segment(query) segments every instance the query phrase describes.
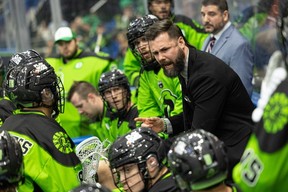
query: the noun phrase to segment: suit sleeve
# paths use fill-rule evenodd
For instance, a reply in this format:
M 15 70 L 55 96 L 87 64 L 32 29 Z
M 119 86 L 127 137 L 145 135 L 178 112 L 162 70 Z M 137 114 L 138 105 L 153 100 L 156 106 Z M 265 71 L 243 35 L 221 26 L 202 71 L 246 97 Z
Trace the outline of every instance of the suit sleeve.
M 172 116 L 168 118 L 172 126 L 173 134 L 172 132 L 171 136 L 175 136 L 179 134 L 184 131 L 184 127 L 183 112 L 177 115 Z
M 237 50 L 233 53 L 236 53 L 231 57 L 230 66 L 239 76 L 250 97 L 251 97 L 253 89 L 252 80 L 253 76 L 253 72 L 254 60 L 252 50 L 250 44 L 247 42 L 245 42 L 238 46 Z

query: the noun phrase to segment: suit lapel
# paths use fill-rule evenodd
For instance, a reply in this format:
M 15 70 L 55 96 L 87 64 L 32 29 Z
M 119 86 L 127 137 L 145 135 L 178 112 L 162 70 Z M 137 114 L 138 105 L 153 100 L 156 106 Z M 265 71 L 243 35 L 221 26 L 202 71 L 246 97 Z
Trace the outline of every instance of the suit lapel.
M 234 30 L 234 29 L 233 25 L 230 25 L 227 29 L 227 30 L 223 32 L 223 34 L 219 37 L 221 38 L 217 39 L 215 44 L 211 52 L 213 55 L 217 55 L 217 54 L 225 44 L 227 42 L 231 35 Z M 231 38 L 230 40 L 232 40 Z

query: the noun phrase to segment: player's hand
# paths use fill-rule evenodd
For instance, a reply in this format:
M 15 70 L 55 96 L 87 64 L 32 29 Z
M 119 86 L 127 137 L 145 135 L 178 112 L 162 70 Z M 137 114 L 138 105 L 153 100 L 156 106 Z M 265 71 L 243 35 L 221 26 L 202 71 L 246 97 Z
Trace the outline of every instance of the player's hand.
M 154 131 L 158 133 L 163 131 L 164 129 L 164 122 L 162 118 L 156 117 L 138 117 L 134 119 L 135 121 L 142 122 L 141 127 L 145 127 L 150 128 Z

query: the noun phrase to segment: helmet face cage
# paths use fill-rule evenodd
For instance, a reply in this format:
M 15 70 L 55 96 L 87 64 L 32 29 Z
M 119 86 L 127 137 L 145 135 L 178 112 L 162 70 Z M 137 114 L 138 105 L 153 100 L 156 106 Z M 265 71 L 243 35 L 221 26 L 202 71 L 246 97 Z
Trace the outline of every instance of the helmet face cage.
M 55 87 L 54 85 L 53 88 L 52 92 L 54 96 L 56 102 L 55 103 L 53 106 L 53 110 L 54 112 L 53 117 L 57 117 L 59 113 L 64 113 L 65 106 L 64 108 L 65 102 L 65 93 L 64 86 L 60 78 L 61 77 L 57 77 L 57 79 L 55 83 Z
M 145 38 L 145 33 L 149 27 L 157 21 L 158 21 L 157 17 L 156 17 L 153 15 L 145 15 L 144 17 L 135 19 L 136 20 L 131 21 L 128 28 L 127 37 L 129 47 L 131 50 L 136 59 L 139 61 L 144 68 L 144 69 L 149 68 L 150 65 L 153 65 L 156 60 L 155 59 L 150 50 L 149 48 L 149 50 L 152 60 L 147 60 L 144 58 L 142 56 L 140 52 L 137 47 L 137 43 L 136 43 L 139 38 Z M 147 41 L 147 46 L 149 46 L 148 43 Z
M 199 190 L 208 188 L 212 186 L 221 182 L 226 179 L 228 170 L 228 158 L 225 150 L 224 143 L 215 136 L 210 133 L 203 130 L 195 130 L 195 131 L 183 134 L 177 138 L 172 145 L 168 154 L 168 161 L 174 177 L 178 186 L 183 190 L 185 189 L 192 190 Z
M 27 51 L 22 53 L 17 54 L 11 58 L 10 63 L 10 68 L 6 75 L 4 86 L 5 91 L 10 99 L 16 106 L 21 107 L 33 107 L 37 102 L 39 105 L 42 100 L 41 93 L 43 89 L 48 88 L 52 91 L 55 101 L 53 105 L 54 112 L 58 115 L 59 111 L 63 111 L 64 99 L 64 93 L 63 86 L 61 82 L 57 77 L 52 67 L 36 52 L 32 50 Z M 57 107 L 60 102 L 59 108 Z
M 140 183 L 143 183 L 143 189 L 145 186 L 146 180 L 144 176 L 147 172 L 146 167 L 146 159 L 144 162 L 144 160 L 136 164 L 129 164 L 122 166 L 118 168 L 111 169 L 114 183 L 117 187 L 119 189 L 123 188 L 123 182 L 126 182 L 127 187 L 132 191 L 132 188 Z M 132 183 L 132 185 L 129 184 L 128 180 L 130 180 L 131 179 L 136 179 L 136 182 Z M 137 171 L 133 170 L 136 168 L 134 167 L 137 167 Z M 123 178 L 120 177 L 121 174 Z
M 6 131 L 1 131 L 0 134 L 0 150 L 2 155 L 0 157 L 0 166 L 1 170 L 0 179 L 0 189 L 3 188 L 11 186 L 16 186 L 21 183 L 24 179 L 24 174 L 23 155 L 21 147 L 17 140 L 13 137 Z
M 112 112 L 118 112 L 125 111 L 127 107 L 128 102 L 129 102 L 131 97 L 130 86 L 128 79 L 122 71 L 115 69 L 114 70 L 104 73 L 101 75 L 98 86 L 99 92 L 103 99 L 106 102 L 108 110 Z M 123 106 L 121 109 L 116 107 L 111 106 L 107 100 L 106 95 L 105 97 L 106 91 L 111 90 L 111 88 L 116 88 L 114 87 L 119 87 L 119 90 L 117 92 L 118 94 L 122 94 L 122 98 Z M 114 101 L 115 105 L 113 106 L 117 106 L 117 105 Z
M 137 128 L 125 135 L 116 140 L 110 147 L 108 151 L 108 157 L 110 164 L 111 169 L 117 177 L 116 169 L 121 167 L 125 165 L 132 164 L 138 164 L 139 169 L 145 179 L 148 179 L 149 177 L 146 170 L 146 161 L 151 155 L 155 155 L 160 165 L 163 163 L 166 156 L 166 152 L 164 144 L 162 139 L 152 130 L 148 128 Z M 115 183 L 117 184 L 117 179 Z
M 126 88 L 122 86 L 118 86 L 116 87 L 112 87 L 104 91 L 104 94 L 103 98 L 108 106 L 108 109 L 113 113 L 121 112 L 126 110 L 128 106 L 128 92 L 127 88 Z M 117 96 L 121 96 L 122 100 L 120 101 L 121 103 L 118 102 L 116 98 Z

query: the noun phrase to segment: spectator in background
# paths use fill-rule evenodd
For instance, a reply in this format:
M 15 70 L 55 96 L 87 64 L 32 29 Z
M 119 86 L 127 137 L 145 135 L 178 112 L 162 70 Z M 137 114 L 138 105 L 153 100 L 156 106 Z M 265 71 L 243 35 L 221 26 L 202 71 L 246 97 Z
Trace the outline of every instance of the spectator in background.
M 111 122 L 111 124 L 109 128 L 110 140 L 112 142 L 120 136 L 125 134 L 130 131 L 136 128 L 136 123 L 134 120 L 138 115 L 137 107 L 131 100 L 131 96 L 130 85 L 127 78 L 123 72 L 119 70 L 115 69 L 114 70 L 103 73 L 100 78 L 98 86 L 99 91 L 106 106 L 109 114 L 107 114 Z
M 150 127 L 157 132 L 163 131 L 170 132 L 170 134 L 176 134 L 184 131 L 198 129 L 203 129 L 214 134 L 226 144 L 228 151 L 230 179 L 233 166 L 239 161 L 249 137 L 253 128 L 253 123 L 251 119 L 251 115 L 254 108 L 253 104 L 248 94 L 239 77 L 230 67 L 217 57 L 211 54 L 197 50 L 196 48 L 186 43 L 185 38 L 178 27 L 169 20 L 163 20 L 155 23 L 146 31 L 145 35 L 149 43 L 151 51 L 160 65 L 164 69 L 164 73 L 169 77 L 178 77 L 181 83 L 184 120 L 185 125 L 184 130 L 176 126 L 168 128 L 160 118 L 143 118 L 135 119 L 143 122 L 142 126 Z
M 229 66 L 238 74 L 248 93 L 251 98 L 252 95 L 253 87 L 252 83 L 253 75 L 253 71 L 254 61 L 253 57 L 252 48 L 248 40 L 245 39 L 233 25 L 230 21 L 230 15 L 227 2 L 226 0 L 203 0 L 201 10 L 202 19 L 202 23 L 207 33 L 210 33 L 210 36 L 206 38 L 202 50 L 206 51 L 216 56 L 225 62 Z
M 0 149 L 1 153 L 0 160 L 1 164 L 0 165 L 1 170 L 0 177 L 0 191 L 3 192 L 17 192 L 17 190 L 18 186 L 22 184 L 24 181 L 24 172 L 23 155 L 21 147 L 18 141 L 7 132 L 7 131 L 4 130 L 0 132 Z
M 64 90 L 61 80 L 56 75 L 53 68 L 34 50 L 29 50 L 13 55 L 10 62 L 18 64 L 8 69 L 4 83 L 4 88 L 9 98 L 19 110 L 16 115 L 12 115 L 6 119 L 1 128 L 3 130 L 7 130 L 12 135 L 16 137 L 23 146 L 23 150 L 25 170 L 25 183 L 19 186 L 19 191 L 67 191 L 79 185 L 81 180 L 79 180 L 82 169 L 81 163 L 74 151 L 75 146 L 73 142 L 66 132 L 55 120 L 59 113 L 62 113 L 64 109 Z
M 101 74 L 106 71 L 110 70 L 112 63 L 111 59 L 107 57 L 97 54 L 90 52 L 86 52 L 78 47 L 78 41 L 74 32 L 68 27 L 60 27 L 55 33 L 54 41 L 59 51 L 59 55 L 54 57 L 50 57 L 46 59 L 49 64 L 51 64 L 55 71 L 62 80 L 64 84 L 65 90 L 69 90 L 72 85 L 74 81 L 78 81 L 82 80 L 90 83 L 97 87 Z M 77 111 L 71 103 L 66 102 L 65 107 L 65 114 L 60 115 L 61 123 L 63 127 L 67 132 L 70 137 L 76 137 L 81 136 L 81 132 L 82 126 L 86 124 L 81 122 L 80 116 Z
M 168 153 L 168 162 L 170 166 L 170 169 L 174 177 L 179 188 L 184 191 L 196 192 L 201 191 L 209 192 L 213 192 L 217 191 L 222 192 L 228 191 L 235 192 L 239 191 L 233 183 L 229 183 L 225 182 L 228 172 L 228 159 L 225 145 L 224 145 L 223 141 L 219 140 L 216 136 L 202 129 L 186 132 L 177 137 L 173 143 Z
M 242 13 L 234 23 L 240 33 L 250 41 L 254 55 L 254 64 L 255 68 L 253 78 L 254 76 L 254 91 L 260 92 L 261 87 L 261 83 L 264 78 L 269 59 L 274 51 L 277 50 L 277 42 L 276 21 L 278 13 L 277 6 L 278 8 L 278 0 L 259 0 L 256 5 L 252 5 L 243 10 Z
M 148 192 L 174 192 L 181 191 L 176 188 L 176 184 L 166 164 L 167 147 L 163 140 L 152 130 L 147 128 L 146 128 L 137 128 L 117 139 L 108 149 L 108 157 L 115 184 L 119 188 L 124 191 L 135 192 L 143 191 Z
M 249 140 L 240 162 L 235 167 L 233 171 L 233 178 L 236 184 L 240 187 L 242 191 L 249 192 L 272 191 L 282 191 L 287 189 L 288 165 L 286 160 L 288 156 L 288 148 L 287 144 L 288 138 L 288 118 L 287 114 L 288 106 L 288 80 L 287 76 L 288 58 L 288 0 L 279 0 L 278 8 L 279 12 L 279 16 L 277 18 L 278 42 L 279 49 L 273 53 L 270 59 L 265 77 L 262 82 L 260 98 L 257 107 L 253 113 L 253 120 L 257 123 L 254 131 Z
M 174 23 L 178 25 L 181 29 L 188 42 L 193 45 L 200 50 L 205 39 L 208 35 L 200 25 L 196 21 L 189 18 L 183 15 L 174 15 L 173 11 L 174 5 L 173 0 L 148 0 L 147 9 L 148 7 L 149 14 L 155 15 L 160 20 L 170 18 L 172 19 Z M 142 68 L 140 64 L 129 49 L 128 50 L 125 56 L 123 66 L 124 64 L 124 71 L 128 78 L 131 85 L 138 87 L 140 69 Z
M 253 47 L 255 42 L 255 37 L 258 32 L 258 31 L 266 22 L 267 17 L 272 9 L 274 9 L 275 3 L 273 3 L 279 0 L 259 0 L 257 4 L 256 5 L 252 5 L 248 7 L 242 11 L 242 16 L 241 14 L 237 20 L 236 18 L 235 25 L 242 35 L 248 39 L 251 43 Z

